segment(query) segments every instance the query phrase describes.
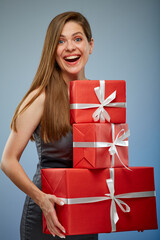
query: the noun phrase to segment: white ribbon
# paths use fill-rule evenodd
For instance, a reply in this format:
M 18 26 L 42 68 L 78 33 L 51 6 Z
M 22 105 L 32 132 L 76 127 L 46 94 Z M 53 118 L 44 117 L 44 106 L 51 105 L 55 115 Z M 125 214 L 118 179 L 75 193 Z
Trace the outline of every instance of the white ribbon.
M 89 104 L 85 103 L 81 104 L 81 103 L 70 104 L 70 109 L 84 109 L 93 108 L 97 108 L 95 112 L 94 112 L 92 116 L 95 122 L 99 120 L 101 121 L 99 122 L 105 122 L 105 118 L 109 123 L 110 121 L 110 117 L 108 113 L 104 108 L 105 107 L 117 107 L 124 108 L 126 107 L 126 103 L 124 102 L 119 102 L 111 103 L 116 97 L 116 91 L 115 91 L 109 96 L 105 99 L 105 80 L 101 80 L 100 83 L 100 87 L 98 87 L 94 88 L 95 93 L 100 103 L 98 104 Z
M 95 197 L 77 198 L 61 198 L 64 202 L 66 204 L 70 205 L 75 204 L 79 204 L 92 203 L 104 201 L 109 200 L 111 199 L 110 216 L 111 220 L 112 232 L 116 231 L 116 225 L 119 219 L 118 212 L 117 214 L 116 203 L 124 213 L 130 212 L 130 207 L 123 201 L 118 198 L 134 198 L 151 197 L 155 196 L 155 191 L 139 192 L 128 193 L 116 195 L 114 195 L 114 187 L 113 180 L 111 179 L 106 179 L 107 183 L 110 193 L 108 194 L 104 194 L 107 196 L 101 197 Z
M 116 154 L 119 160 L 123 166 L 129 170 L 130 170 L 123 162 L 120 157 L 117 150 L 116 146 L 121 146 L 128 147 L 128 140 L 124 141 L 124 140 L 130 136 L 130 131 L 129 129 L 126 133 L 124 129 L 121 129 L 117 135 L 115 139 L 115 125 L 113 124 L 111 124 L 112 130 L 112 139 L 113 143 L 111 143 L 111 145 L 109 149 L 110 155 L 112 155 L 112 162 L 111 167 L 115 166 L 114 165 L 114 155 Z M 120 134 L 123 133 L 122 135 Z
M 79 204 L 92 203 L 109 200 L 111 199 L 110 215 L 111 221 L 112 232 L 116 231 L 116 225 L 119 219 L 118 212 L 117 214 L 116 203 L 124 213 L 130 212 L 130 207 L 123 201 L 119 199 L 122 198 L 139 198 L 150 197 L 154 197 L 156 196 L 155 191 L 154 191 L 134 192 L 121 194 L 117 195 L 113 194 L 115 193 L 114 182 L 114 170 L 112 167 L 110 170 L 110 176 L 111 178 L 106 180 L 107 185 L 109 190 L 109 193 L 104 196 L 100 197 L 95 197 L 77 198 L 61 198 L 64 202 L 64 203 L 69 205 L 74 204 Z
M 110 155 L 112 155 L 112 158 L 111 167 L 114 166 L 114 155 L 116 154 L 119 160 L 123 166 L 129 170 L 130 170 L 123 162 L 120 157 L 117 150 L 116 146 L 128 147 L 128 140 L 124 141 L 124 140 L 130 136 L 130 131 L 129 129 L 126 133 L 124 129 L 121 129 L 115 139 L 115 133 L 114 126 L 116 125 L 112 124 L 111 123 L 112 131 L 112 138 L 113 142 L 112 143 L 106 142 L 73 142 L 73 147 L 82 148 L 103 148 L 110 147 L 109 150 Z M 120 134 L 123 133 L 122 135 Z
M 105 118 L 109 123 L 110 121 L 110 117 L 108 113 L 104 108 L 104 106 L 106 106 L 112 102 L 116 97 L 116 91 L 113 92 L 109 97 L 105 99 L 105 81 L 103 80 L 104 81 L 100 81 L 100 87 L 98 87 L 94 88 L 95 93 L 100 103 L 100 105 L 96 111 L 94 112 L 92 116 L 93 116 L 94 121 L 98 121 L 100 119 L 101 122 L 105 122 Z
M 114 187 L 113 179 L 108 179 L 106 180 L 109 190 L 110 193 L 108 194 L 104 194 L 107 196 L 112 200 L 111 203 L 110 213 L 111 219 L 112 231 L 115 231 L 115 227 L 117 222 L 118 222 L 119 218 L 116 207 L 116 202 L 117 204 L 123 212 L 130 212 L 130 207 L 123 201 L 119 199 L 121 196 L 121 194 L 116 196 L 117 195 L 114 195 L 115 190 Z M 123 207 L 124 206 L 126 207 Z

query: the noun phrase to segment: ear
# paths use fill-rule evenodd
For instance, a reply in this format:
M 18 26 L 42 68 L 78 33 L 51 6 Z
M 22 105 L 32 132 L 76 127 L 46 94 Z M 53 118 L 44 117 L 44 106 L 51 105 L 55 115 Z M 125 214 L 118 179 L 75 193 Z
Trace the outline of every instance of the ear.
M 91 54 L 93 50 L 94 45 L 94 41 L 92 37 L 91 40 L 89 44 L 90 44 L 89 54 Z

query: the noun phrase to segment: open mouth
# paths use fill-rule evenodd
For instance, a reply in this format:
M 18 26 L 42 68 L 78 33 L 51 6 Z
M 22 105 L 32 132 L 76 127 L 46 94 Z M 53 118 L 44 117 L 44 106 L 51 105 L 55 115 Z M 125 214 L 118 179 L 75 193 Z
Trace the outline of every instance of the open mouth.
M 80 56 L 76 55 L 74 56 L 70 56 L 63 58 L 66 60 L 64 61 L 71 62 L 77 62 L 75 61 L 79 60 Z

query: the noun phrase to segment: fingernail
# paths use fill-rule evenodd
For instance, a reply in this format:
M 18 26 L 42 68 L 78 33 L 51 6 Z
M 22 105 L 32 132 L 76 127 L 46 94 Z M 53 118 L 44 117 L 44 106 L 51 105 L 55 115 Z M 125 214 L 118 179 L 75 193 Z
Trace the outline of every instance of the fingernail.
M 63 200 L 62 202 L 61 200 L 60 205 L 63 206 L 64 204 Z
M 66 233 L 65 229 L 61 231 L 65 232 L 63 233 Z
M 54 236 L 56 235 L 52 234 L 53 237 L 56 237 Z
M 60 238 L 65 238 L 65 236 L 60 236 Z

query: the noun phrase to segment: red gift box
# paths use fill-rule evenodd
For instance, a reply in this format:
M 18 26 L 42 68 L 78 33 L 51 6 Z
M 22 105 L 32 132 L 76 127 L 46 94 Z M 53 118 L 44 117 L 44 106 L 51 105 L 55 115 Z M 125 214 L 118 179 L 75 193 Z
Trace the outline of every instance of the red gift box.
M 128 124 L 121 124 L 99 123 L 84 123 L 80 124 L 73 124 L 73 168 L 85 168 L 92 169 L 116 167 L 121 167 L 128 166 L 128 137 L 129 135 Z
M 76 169 L 41 169 L 42 185 L 42 191 L 49 194 L 53 194 L 63 199 L 66 204 L 63 206 L 56 205 L 56 209 L 59 220 L 66 230 L 66 235 L 89 234 L 119 231 L 126 231 L 152 229 L 157 229 L 156 203 L 154 181 L 154 172 L 152 167 L 132 167 L 130 171 L 124 168 L 113 168 L 100 170 Z M 43 216 L 43 229 L 44 233 L 49 233 L 46 224 L 45 218 Z
M 102 81 L 96 80 L 77 80 L 70 82 L 70 117 L 71 123 L 101 122 L 122 123 L 126 123 L 126 85 L 124 80 L 100 80 Z

